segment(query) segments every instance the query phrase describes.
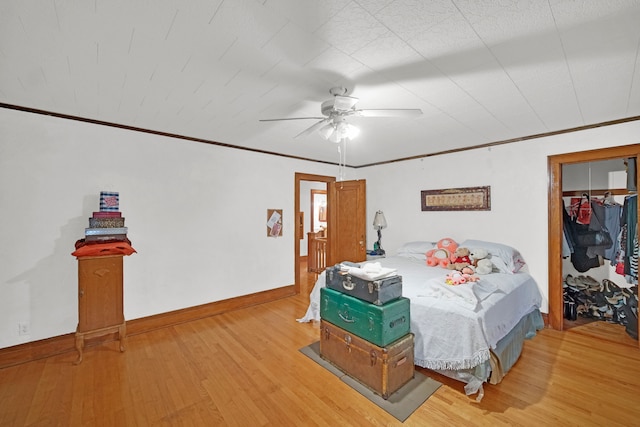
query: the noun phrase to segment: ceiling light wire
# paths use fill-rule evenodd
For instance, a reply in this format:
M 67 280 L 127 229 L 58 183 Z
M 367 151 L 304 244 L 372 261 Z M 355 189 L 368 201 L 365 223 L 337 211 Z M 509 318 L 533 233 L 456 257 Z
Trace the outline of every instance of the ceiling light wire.
M 337 148 L 339 156 L 338 173 L 338 181 L 342 182 L 345 178 L 346 158 L 346 151 L 347 142 L 348 138 L 344 137 L 341 141 L 341 143 L 338 143 Z

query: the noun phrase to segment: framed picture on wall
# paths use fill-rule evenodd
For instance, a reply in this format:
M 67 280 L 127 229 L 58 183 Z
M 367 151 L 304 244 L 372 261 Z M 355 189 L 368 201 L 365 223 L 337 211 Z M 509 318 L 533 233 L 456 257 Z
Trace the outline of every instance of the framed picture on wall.
M 491 210 L 490 191 L 490 186 L 483 186 L 481 187 L 473 187 L 427 190 L 421 191 L 421 205 L 422 211 L 458 211 L 481 210 Z

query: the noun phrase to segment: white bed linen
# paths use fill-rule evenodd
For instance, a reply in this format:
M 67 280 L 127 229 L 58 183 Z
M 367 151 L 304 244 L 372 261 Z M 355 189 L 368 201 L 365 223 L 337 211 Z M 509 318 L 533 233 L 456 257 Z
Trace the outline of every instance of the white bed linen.
M 432 370 L 458 370 L 472 368 L 488 360 L 490 356 L 490 349 L 514 327 L 523 316 L 540 307 L 542 299 L 537 285 L 532 276 L 525 272 L 513 274 L 495 273 L 480 276 L 480 282 L 462 285 L 468 289 L 475 287 L 477 303 L 475 308 L 471 308 L 468 292 L 460 291 L 460 298 L 448 294 L 444 281 L 449 270 L 438 267 L 429 267 L 422 261 L 400 256 L 394 256 L 378 260 L 384 267 L 396 269 L 403 279 L 403 296 L 410 299 L 411 332 L 415 334 L 415 364 Z M 325 274 L 321 273 L 310 295 L 310 304 L 305 315 L 299 322 L 320 321 L 320 289 L 325 286 Z M 437 285 L 441 282 L 443 287 L 442 292 Z

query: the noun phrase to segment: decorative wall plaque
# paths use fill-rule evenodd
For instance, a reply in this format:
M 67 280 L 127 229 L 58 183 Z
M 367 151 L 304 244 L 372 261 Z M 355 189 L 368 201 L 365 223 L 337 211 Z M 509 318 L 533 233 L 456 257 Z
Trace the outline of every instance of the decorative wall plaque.
M 471 187 L 433 190 L 425 190 L 421 191 L 421 203 L 422 211 L 457 211 L 480 210 L 491 210 L 490 195 L 490 186 L 485 186 L 481 187 Z

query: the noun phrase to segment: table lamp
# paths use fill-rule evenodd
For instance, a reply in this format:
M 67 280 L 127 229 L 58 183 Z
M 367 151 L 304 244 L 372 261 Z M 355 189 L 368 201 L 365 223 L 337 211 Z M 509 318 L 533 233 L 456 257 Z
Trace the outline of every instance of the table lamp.
M 387 223 L 384 215 L 382 211 L 378 210 L 375 215 L 373 223 L 374 229 L 377 229 L 378 239 L 374 244 L 374 251 L 375 255 L 384 255 L 385 251 L 382 249 L 381 242 L 381 230 L 387 227 Z

